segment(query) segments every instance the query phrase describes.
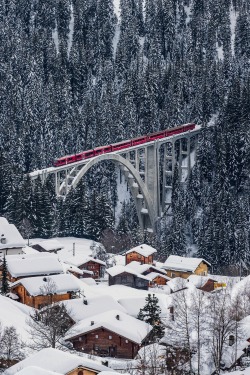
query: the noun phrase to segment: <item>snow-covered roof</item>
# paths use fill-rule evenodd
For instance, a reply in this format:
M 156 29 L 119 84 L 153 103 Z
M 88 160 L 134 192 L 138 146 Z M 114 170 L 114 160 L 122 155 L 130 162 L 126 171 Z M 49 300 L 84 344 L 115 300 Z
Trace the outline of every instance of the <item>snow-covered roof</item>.
M 170 255 L 167 259 L 162 267 L 164 269 L 168 269 L 178 271 L 187 271 L 194 272 L 200 264 L 202 262 L 203 262 L 210 266 L 210 263 L 209 263 L 205 260 L 201 258 L 191 258 L 178 256 L 174 255 Z
M 47 239 L 49 240 L 44 240 L 34 243 L 32 243 L 32 246 L 38 245 L 40 246 L 46 251 L 60 250 L 64 248 L 64 247 L 58 240 L 54 239 Z
M 166 271 L 159 267 L 154 266 L 151 264 L 141 264 L 140 262 L 136 261 L 131 261 L 126 267 L 132 268 L 134 270 L 138 273 L 143 273 L 150 269 L 152 269 L 157 272 L 163 273 L 167 272 Z
M 64 260 L 64 262 L 70 264 L 74 265 L 78 267 L 90 261 L 106 266 L 106 264 L 105 262 L 98 259 L 93 258 L 93 257 L 81 255 L 77 255 L 72 257 L 71 257 Z
M 43 276 L 24 278 L 17 281 L 11 284 L 11 289 L 18 285 L 22 284 L 31 296 L 45 295 L 47 288 L 49 293 L 58 294 L 63 294 L 69 291 L 79 291 L 82 287 L 82 283 L 76 277 L 71 274 L 61 274 L 57 275 L 52 275 L 44 277 Z M 53 284 L 50 291 L 50 282 L 54 283 Z
M 201 288 L 202 287 L 206 284 L 208 280 L 213 280 L 214 282 L 218 281 L 211 276 L 212 275 L 206 276 L 194 275 L 190 275 L 187 279 L 187 281 L 191 283 L 197 287 L 197 288 Z
M 140 245 L 135 247 L 125 253 L 125 254 L 129 254 L 130 253 L 135 252 L 145 257 L 147 257 L 157 252 L 157 250 L 150 246 L 146 244 L 142 244 Z
M 36 366 L 29 366 L 21 370 L 14 374 L 17 375 L 62 375 L 64 374 L 60 373 L 44 369 L 41 368 Z
M 100 328 L 104 328 L 136 343 L 139 344 L 141 343 L 152 329 L 152 326 L 129 315 L 118 310 L 110 310 L 103 313 L 94 315 L 88 318 L 81 321 L 77 324 L 73 326 L 71 330 L 66 333 L 65 340 L 68 340 L 72 338 Z
M 131 268 L 128 266 L 130 265 L 124 266 L 117 265 L 119 266 L 114 266 L 107 269 L 106 270 L 107 273 L 112 277 L 117 276 L 117 275 L 125 272 L 136 276 L 145 280 L 150 281 L 148 277 L 140 274 Z
M 102 371 L 111 371 L 113 370 L 103 365 L 96 361 L 92 360 L 88 358 L 77 356 L 77 355 L 51 348 L 46 348 L 23 360 L 8 369 L 6 375 L 15 375 L 17 371 L 31 366 L 35 366 L 44 370 L 48 370 L 53 371 L 60 374 L 66 374 L 71 371 L 78 367 L 82 367 L 84 368 L 91 369 L 98 373 Z M 35 371 L 32 375 L 38 375 Z
M 171 289 L 174 292 L 188 287 L 189 283 L 187 283 L 187 279 L 181 278 L 182 277 L 177 277 L 175 278 L 174 278 L 169 281 L 168 280 L 168 285 Z
M 69 314 L 76 323 L 82 320 L 92 316 L 98 313 L 102 313 L 113 309 L 118 310 L 122 312 L 127 312 L 113 297 L 105 294 L 100 296 L 89 298 L 68 300 L 63 302 Z M 84 304 L 84 300 L 86 304 Z
M 63 273 L 63 269 L 61 264 L 57 258 L 56 254 L 44 253 L 38 253 L 34 254 L 28 254 L 12 255 L 6 256 L 8 270 L 13 277 L 19 277 L 35 275 L 43 275 L 56 274 Z
M 166 276 L 160 273 L 156 272 L 152 272 L 148 274 L 147 273 L 147 278 L 151 280 L 152 281 L 157 277 L 159 276 L 169 281 L 170 280 L 171 280 L 166 274 Z
M 3 217 L 0 217 L 0 250 L 2 249 L 15 248 L 21 248 L 25 246 L 25 242 L 23 238 L 17 229 L 14 224 L 9 224 L 7 220 Z M 1 242 L 1 239 L 5 238 L 3 239 L 5 239 L 4 243 Z
M 80 275 L 87 274 L 91 276 L 92 274 L 93 276 L 93 271 L 86 270 L 82 270 L 76 266 L 62 262 L 63 263 L 61 263 L 65 273 L 66 272 L 68 271 L 76 273 Z

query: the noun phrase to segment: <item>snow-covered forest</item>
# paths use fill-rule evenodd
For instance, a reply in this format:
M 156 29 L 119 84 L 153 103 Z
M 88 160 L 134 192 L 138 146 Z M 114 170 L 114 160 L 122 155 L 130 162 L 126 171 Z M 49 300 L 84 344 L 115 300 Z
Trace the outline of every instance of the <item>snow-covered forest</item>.
M 43 185 L 39 180 L 33 185 L 24 176 L 27 172 L 52 165 L 54 158 L 189 122 L 202 125 L 196 163 L 190 179 L 184 187 L 174 183 L 172 222 L 162 218 L 160 233 L 148 240 L 166 256 L 171 253 L 180 255 L 191 254 L 207 258 L 217 272 L 238 273 L 239 264 L 250 266 L 249 240 L 250 192 L 250 66 L 250 5 L 248 0 L 122 0 L 118 3 L 111 0 L 0 0 L 0 198 L 0 213 L 19 228 L 24 236 L 47 237 L 64 235 L 85 236 L 100 240 L 105 229 L 110 228 L 118 238 L 132 238 L 134 245 L 141 240 L 133 201 L 124 202 L 120 215 L 114 215 L 117 202 L 117 177 L 115 167 L 104 163 L 93 169 L 75 191 L 71 192 L 64 202 L 56 200 L 52 180 Z

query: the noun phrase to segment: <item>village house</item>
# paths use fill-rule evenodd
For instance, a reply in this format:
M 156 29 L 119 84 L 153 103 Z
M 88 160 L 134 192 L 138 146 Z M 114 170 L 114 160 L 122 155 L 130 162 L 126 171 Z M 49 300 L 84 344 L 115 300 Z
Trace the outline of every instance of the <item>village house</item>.
M 94 279 L 98 279 L 104 276 L 106 266 L 105 262 L 95 258 L 88 256 L 82 256 L 78 255 L 66 259 L 64 262 L 71 265 L 75 266 L 82 270 L 92 271 L 93 272 L 92 276 Z
M 137 261 L 133 261 L 127 265 L 125 269 L 129 269 L 131 268 L 139 274 L 146 276 L 150 281 L 150 286 L 161 285 L 166 285 L 166 283 L 171 279 L 166 275 L 166 271 L 158 267 L 154 266 L 150 264 L 141 264 Z
M 17 229 L 14 224 L 9 224 L 7 220 L 3 217 L 0 217 L 0 258 L 6 255 L 18 254 L 22 254 L 22 248 L 25 247 L 25 242 L 21 235 Z
M 34 375 L 38 374 L 47 375 L 52 375 L 56 374 L 63 375 L 96 375 L 101 373 L 104 374 L 107 370 L 107 374 L 114 371 L 112 369 L 103 365 L 99 362 L 95 360 L 95 361 L 85 357 L 81 357 L 67 352 L 56 349 L 50 348 L 46 348 L 38 352 L 19 362 L 13 366 L 8 369 L 8 375 L 13 375 L 18 374 L 18 370 L 21 374 Z M 31 372 L 32 369 L 36 371 Z
M 157 252 L 157 250 L 150 246 L 146 244 L 142 244 L 140 245 L 135 247 L 128 251 L 124 253 L 125 257 L 125 263 L 126 265 L 133 261 L 136 261 L 142 264 L 152 264 L 153 262 L 153 254 Z
M 58 251 L 63 249 L 64 247 L 58 240 L 54 239 L 49 239 L 47 240 L 43 240 L 31 245 L 32 248 L 40 252 L 46 252 L 53 253 L 57 254 Z
M 71 342 L 75 350 L 95 355 L 122 358 L 134 358 L 141 346 L 147 343 L 152 330 L 152 326 L 146 323 L 128 315 L 118 310 L 112 310 L 95 315 L 81 321 L 75 325 L 66 333 L 65 340 Z
M 106 272 L 108 273 L 109 277 L 109 286 L 114 285 L 122 285 L 138 289 L 148 290 L 150 279 L 138 273 L 131 268 L 124 266 L 119 265 L 107 269 Z
M 168 277 L 172 278 L 179 277 L 186 279 L 191 275 L 194 274 L 202 276 L 206 276 L 208 272 L 208 267 L 212 266 L 205 260 L 201 258 L 191 258 L 172 255 L 167 259 L 162 267 L 166 272 Z
M 45 306 L 56 302 L 63 301 L 78 297 L 80 296 L 81 285 L 78 279 L 72 275 L 68 274 L 64 274 L 60 275 L 54 275 L 43 277 L 40 276 L 36 277 L 23 278 L 10 285 L 11 291 L 10 297 L 17 300 L 22 303 L 31 307 L 36 308 L 41 308 Z
M 80 279 L 85 278 L 93 278 L 93 271 L 89 271 L 84 269 L 81 269 L 73 265 L 62 262 L 62 266 L 65 272 L 66 273 L 70 273 L 74 275 L 76 277 Z
M 44 276 L 60 274 L 64 272 L 61 264 L 55 254 L 45 253 L 37 253 L 35 254 L 29 254 L 15 255 L 7 256 L 6 258 L 8 273 L 9 281 L 14 282 L 22 278 L 32 277 L 39 276 Z

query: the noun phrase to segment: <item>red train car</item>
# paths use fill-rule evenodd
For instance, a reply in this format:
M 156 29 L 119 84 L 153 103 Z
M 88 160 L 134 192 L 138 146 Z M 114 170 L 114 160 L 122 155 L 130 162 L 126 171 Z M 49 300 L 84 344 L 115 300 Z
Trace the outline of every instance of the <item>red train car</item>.
M 190 124 L 186 124 L 178 127 L 172 128 L 146 135 L 130 140 L 123 141 L 113 144 L 105 146 L 101 146 L 94 149 L 85 151 L 78 154 L 72 155 L 68 155 L 61 158 L 55 160 L 53 164 L 55 167 L 59 167 L 68 164 L 76 162 L 84 159 L 88 159 L 99 155 L 115 151 L 118 151 L 123 149 L 153 141 L 159 139 L 195 129 L 195 124 L 191 123 Z

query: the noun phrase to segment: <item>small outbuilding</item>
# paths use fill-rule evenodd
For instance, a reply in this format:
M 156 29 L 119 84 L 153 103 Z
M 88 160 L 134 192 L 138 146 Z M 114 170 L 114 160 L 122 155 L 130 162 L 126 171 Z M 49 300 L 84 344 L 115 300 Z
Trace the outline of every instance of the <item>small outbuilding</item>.
M 63 249 L 64 247 L 58 240 L 54 239 L 47 239 L 49 240 L 44 240 L 31 245 L 32 248 L 40 252 L 46 252 L 53 253 L 57 254 L 58 251 Z

